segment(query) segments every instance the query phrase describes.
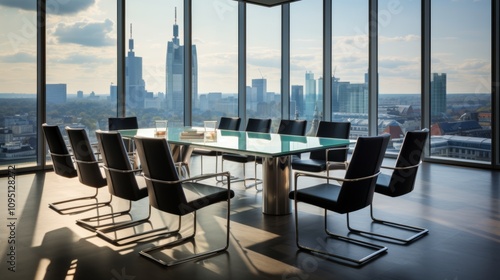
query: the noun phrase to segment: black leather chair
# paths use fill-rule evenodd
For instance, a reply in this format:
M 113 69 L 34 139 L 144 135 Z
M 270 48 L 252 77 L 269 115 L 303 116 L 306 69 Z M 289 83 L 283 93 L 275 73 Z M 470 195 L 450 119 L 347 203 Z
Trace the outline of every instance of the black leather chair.
M 232 181 L 235 182 L 243 181 L 246 189 L 253 186 L 258 190 L 257 185 L 262 182 L 257 177 L 257 165 L 255 156 L 251 156 L 235 154 L 222 154 L 222 162 L 221 166 L 224 171 L 224 161 L 230 161 L 244 164 L 243 165 L 243 178 L 233 178 Z M 265 119 L 249 118 L 247 124 L 245 131 L 247 132 L 266 133 L 270 132 L 272 120 L 270 119 Z M 249 162 L 254 162 L 254 170 L 255 178 L 247 178 L 245 172 L 245 164 Z M 250 185 L 246 185 L 246 180 L 253 180 L 254 184 Z M 248 136 L 251 137 L 251 135 Z
M 277 133 L 280 134 L 293 135 L 304 136 L 306 132 L 307 121 L 305 120 L 288 120 L 282 119 L 280 122 Z
M 50 125 L 43 123 L 42 127 L 49 149 L 49 151 L 52 161 L 54 171 L 56 174 L 66 178 L 74 178 L 78 176 L 77 171 L 75 168 L 72 156 L 69 152 L 58 125 Z M 86 208 L 88 205 L 77 206 L 59 207 L 59 205 L 63 205 L 69 203 L 92 199 L 96 198 L 97 192 L 96 195 L 76 198 L 52 203 L 48 206 L 61 214 L 72 214 L 79 211 L 75 209 Z M 76 211 L 68 211 L 70 210 L 74 210 Z
M 108 130 L 111 131 L 126 129 L 137 129 L 139 128 L 138 121 L 136 116 L 131 116 L 133 117 L 112 117 L 108 118 Z M 125 145 L 127 147 L 127 151 L 128 153 L 132 153 L 134 149 L 133 145 L 133 141 L 129 139 L 124 139 Z M 134 160 L 133 156 L 129 154 L 130 160 Z
M 421 159 L 424 147 L 428 137 L 428 129 L 420 131 L 411 131 L 407 132 L 404 139 L 394 167 L 382 166 L 382 168 L 391 170 L 391 174 L 382 173 L 378 176 L 374 192 L 391 197 L 398 197 L 412 192 L 414 188 L 418 168 L 421 163 Z M 408 244 L 428 233 L 428 229 L 388 221 L 375 218 L 373 212 L 373 205 L 370 205 L 370 214 L 373 222 L 416 233 L 406 238 L 403 238 L 366 231 L 362 231 L 358 229 L 351 229 L 352 232 L 371 235 L 375 237 L 380 237 L 401 243 Z
M 128 129 L 138 129 L 138 124 L 137 117 L 133 116 L 134 117 L 121 117 L 123 118 L 117 117 L 112 117 L 108 118 L 108 129 L 111 131 L 115 130 Z
M 74 214 L 109 205 L 112 200 L 101 202 L 99 202 L 97 197 L 99 189 L 106 186 L 106 180 L 102 175 L 99 165 L 86 133 L 84 129 L 80 128 L 72 128 L 66 127 L 66 131 L 68 136 L 72 152 L 76 166 L 77 173 L 80 183 L 96 190 L 95 194 L 91 196 L 67 200 L 49 204 L 50 207 L 61 214 Z M 95 203 L 84 204 L 63 208 L 58 207 L 57 205 L 76 201 L 78 200 L 95 200 Z M 43 130 L 50 133 L 47 125 Z M 64 213 L 69 210 L 76 210 L 69 213 Z M 51 132 L 55 133 L 55 129 Z
M 97 222 L 117 219 L 121 216 L 131 216 L 132 201 L 137 201 L 147 197 L 148 194 L 145 181 L 139 169 L 133 169 L 127 155 L 121 135 L 115 131 L 106 132 L 100 131 L 96 131 L 96 135 L 103 160 L 106 177 L 110 194 L 116 197 L 129 201 L 129 206 L 127 210 L 89 218 L 77 220 L 77 223 L 91 229 L 96 229 L 96 235 L 115 245 L 120 246 L 140 241 L 145 238 L 149 240 L 156 236 L 171 232 L 168 228 L 162 228 L 154 229 L 133 234 L 122 234 L 118 232 L 150 222 L 151 206 L 149 210 L 147 217 L 137 220 L 133 220 L 100 224 L 95 225 Z
M 325 256 L 330 257 L 350 265 L 360 266 L 387 251 L 387 247 L 339 235 L 332 232 L 328 229 L 328 211 L 332 211 L 340 214 L 346 214 L 347 218 L 347 225 L 349 228 L 349 213 L 359 210 L 371 205 L 377 178 L 380 172 L 380 168 L 389 140 L 389 134 L 371 137 L 359 137 L 353 152 L 350 163 L 346 171 L 344 178 L 329 177 L 331 179 L 337 181 L 342 182 L 342 185 L 326 183 L 327 182 L 307 187 L 298 188 L 298 179 L 302 177 L 310 177 L 324 179 L 326 180 L 328 177 L 310 173 L 296 172 L 295 176 L 294 189 L 289 195 L 289 198 L 294 200 L 295 212 L 296 241 L 298 248 L 310 252 L 314 252 Z M 299 224 L 298 209 L 299 202 L 316 206 L 324 209 L 324 229 L 328 236 L 338 240 L 342 240 L 354 245 L 358 245 L 367 248 L 373 252 L 361 258 L 356 258 L 350 257 L 345 254 L 336 253 L 331 250 L 323 250 L 307 246 L 300 243 L 299 233 L 301 229 Z M 331 244 L 324 244 L 324 246 L 331 248 Z
M 93 231 L 99 228 L 107 227 L 117 225 L 117 222 L 107 222 L 110 220 L 114 221 L 115 219 L 125 215 L 130 216 L 132 201 L 137 201 L 147 196 L 147 191 L 144 180 L 141 176 L 134 176 L 141 170 L 133 169 L 127 154 L 121 135 L 115 131 L 106 132 L 96 131 L 99 150 L 101 154 L 103 162 L 103 166 L 106 176 L 107 184 L 109 192 L 112 195 L 129 201 L 128 209 L 122 211 L 109 213 L 109 214 L 86 218 L 77 220 L 77 224 Z
M 182 217 L 188 214 L 193 214 L 194 219 L 193 224 L 193 233 L 188 236 L 180 238 L 169 243 L 157 246 L 141 251 L 140 254 L 163 265 L 169 266 L 204 257 L 225 251 L 229 247 L 230 209 L 230 199 L 234 197 L 234 193 L 230 188 L 230 182 L 227 186 L 227 189 L 205 184 L 199 181 L 218 176 L 222 176 L 229 180 L 230 176 L 229 172 L 214 174 L 197 176 L 187 179 L 180 179 L 176 166 L 174 163 L 169 146 L 165 138 L 147 138 L 138 136 L 135 139 L 137 151 L 141 161 L 143 169 L 143 173 L 147 186 L 150 204 L 153 207 L 161 211 L 174 215 L 179 216 L 179 224 L 178 231 L 181 227 L 181 223 Z M 167 248 L 171 249 L 186 242 L 195 240 L 197 223 L 195 212 L 207 206 L 221 202 L 227 202 L 227 210 L 226 241 L 224 246 L 219 248 L 191 255 L 185 258 L 177 259 L 166 261 L 151 255 L 152 252 Z
M 331 149 L 311 151 L 308 159 L 295 158 L 292 164 L 292 169 L 303 171 L 316 173 L 326 171 L 327 173 L 327 178 L 329 175 L 329 171 L 335 169 L 346 169 L 348 164 L 347 157 L 349 146 Z M 320 121 L 316 135 L 317 137 L 332 138 L 349 139 L 351 123 L 349 122 L 336 122 Z
M 216 151 L 199 148 L 194 148 L 192 152 L 192 155 L 198 155 L 200 156 L 200 160 L 201 170 L 200 174 L 203 174 L 203 157 L 205 156 L 209 156 L 216 157 L 215 160 L 215 172 L 219 171 L 218 170 L 218 158 L 221 154 L 222 153 Z M 241 121 L 241 118 L 237 117 L 221 117 L 218 125 L 218 129 L 229 130 L 239 130 Z

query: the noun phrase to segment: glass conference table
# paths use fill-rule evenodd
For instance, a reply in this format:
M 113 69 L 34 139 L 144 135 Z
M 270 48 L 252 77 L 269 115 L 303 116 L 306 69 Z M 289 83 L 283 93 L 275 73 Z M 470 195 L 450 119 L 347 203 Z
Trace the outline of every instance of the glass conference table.
M 171 144 L 184 147 L 183 160 L 190 157 L 190 153 L 194 147 L 218 151 L 224 153 L 232 153 L 257 156 L 263 158 L 262 173 L 262 181 L 263 185 L 262 196 L 263 205 L 262 210 L 264 214 L 277 215 L 291 214 L 291 204 L 288 197 L 292 181 L 291 155 L 321 149 L 332 148 L 349 145 L 350 141 L 346 139 L 338 139 L 287 135 L 267 133 L 258 133 L 241 131 L 215 130 L 216 136 L 207 141 L 204 137 L 200 139 L 193 139 L 194 137 L 186 136 L 186 131 L 194 131 L 203 132 L 204 128 L 188 127 L 169 127 L 165 136 L 156 136 L 154 128 L 123 130 L 119 131 L 123 138 L 132 138 L 137 135 L 148 137 L 164 137 Z

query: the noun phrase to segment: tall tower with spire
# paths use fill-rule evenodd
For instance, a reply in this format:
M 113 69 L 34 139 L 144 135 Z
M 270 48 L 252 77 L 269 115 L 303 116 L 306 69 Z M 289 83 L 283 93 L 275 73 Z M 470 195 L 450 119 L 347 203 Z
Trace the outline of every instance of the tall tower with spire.
M 173 112 L 182 113 L 184 106 L 184 57 L 185 47 L 180 44 L 179 35 L 179 27 L 177 23 L 177 10 L 175 7 L 175 15 L 173 29 L 173 39 L 167 43 L 166 64 L 166 88 L 167 108 Z M 193 94 L 192 98 L 193 102 L 193 108 L 196 108 L 198 93 L 197 57 L 196 46 L 193 44 L 191 49 L 192 55 L 192 88 Z
M 129 50 L 126 59 L 125 82 L 126 80 L 126 100 L 127 106 L 135 108 L 142 108 L 144 105 L 144 100 L 146 95 L 145 84 L 142 74 L 142 57 L 135 56 L 134 47 L 134 41 L 132 35 L 132 23 L 130 27 Z

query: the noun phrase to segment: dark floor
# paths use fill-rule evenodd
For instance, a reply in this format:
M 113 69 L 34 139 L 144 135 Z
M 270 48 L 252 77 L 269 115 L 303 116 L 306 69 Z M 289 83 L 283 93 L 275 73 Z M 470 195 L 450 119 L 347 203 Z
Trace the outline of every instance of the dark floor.
M 428 228 L 431 233 L 407 246 L 359 237 L 388 247 L 388 253 L 359 268 L 355 268 L 297 250 L 295 243 L 294 215 L 270 216 L 261 214 L 261 194 L 252 189 L 245 190 L 241 183 L 232 184 L 237 196 L 231 201 L 231 228 L 230 245 L 227 252 L 202 260 L 165 268 L 139 255 L 139 251 L 164 241 L 155 241 L 118 247 L 111 245 L 75 223 L 76 219 L 97 214 L 93 211 L 76 215 L 59 215 L 48 207 L 47 203 L 93 192 L 90 188 L 81 186 L 76 179 L 64 179 L 51 172 L 15 177 L 16 199 L 14 216 L 8 216 L 7 201 L 7 178 L 0 178 L 1 219 L 0 234 L 0 279 L 253 279 L 436 279 L 449 280 L 472 279 L 497 279 L 500 260 L 500 223 L 499 218 L 500 172 L 424 163 L 419 171 L 415 192 L 396 199 L 376 195 L 374 199 L 376 213 L 386 218 Z M 172 253 L 174 257 L 184 252 L 205 250 L 222 244 L 225 236 L 225 204 L 218 204 L 200 212 L 198 218 L 198 230 L 201 235 L 194 243 L 189 243 Z M 337 241 L 325 240 L 322 228 L 322 211 L 301 204 L 299 208 L 301 227 L 305 230 L 301 238 L 312 247 L 321 247 L 356 256 L 359 251 L 349 246 L 341 246 Z M 353 225 L 367 229 L 371 227 L 366 209 L 351 216 Z M 152 226 L 173 225 L 174 217 L 153 212 Z M 332 214 L 331 229 L 346 234 L 345 218 L 341 215 Z M 134 204 L 134 217 L 138 218 L 147 214 L 147 199 Z M 199 173 L 199 159 L 194 158 L 193 173 Z M 206 172 L 213 168 L 209 159 L 204 159 Z M 116 201 L 114 209 L 126 207 L 124 201 Z M 11 233 L 8 224 L 15 223 L 16 231 Z M 15 242 L 15 250 L 10 249 L 8 242 Z M 15 265 L 15 272 L 9 271 L 10 264 Z M 252 175 L 253 168 L 248 164 L 248 172 Z M 187 219 L 186 227 L 193 224 Z M 374 224 L 373 229 L 382 230 Z M 159 255 L 165 258 L 166 251 Z M 145 230 L 139 226 L 136 231 Z

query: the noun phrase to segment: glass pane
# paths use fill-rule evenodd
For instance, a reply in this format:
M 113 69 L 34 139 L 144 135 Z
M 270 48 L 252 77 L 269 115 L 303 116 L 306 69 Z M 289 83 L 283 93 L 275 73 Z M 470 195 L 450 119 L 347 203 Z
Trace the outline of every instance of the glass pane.
M 37 122 L 36 97 L 36 52 L 37 48 L 36 41 L 36 1 L 32 0 L 25 3 L 26 9 L 20 9 L 12 0 L 7 3 L 0 3 L 0 170 L 7 170 L 9 166 L 24 167 L 36 165 L 37 135 L 36 126 Z
M 281 75 L 281 6 L 269 8 L 251 4 L 247 4 L 247 66 L 246 108 L 248 118 L 269 118 L 273 119 L 271 131 L 276 133 L 281 117 L 281 91 L 280 87 Z
M 197 65 L 193 60 L 193 77 L 197 79 L 193 84 L 193 110 L 192 115 L 193 125 L 202 126 L 204 120 L 218 120 L 223 116 L 234 117 L 238 115 L 238 26 L 238 3 L 234 1 L 218 1 L 194 0 L 193 5 L 193 44 L 196 49 L 197 59 Z
M 379 24 L 378 28 L 379 34 L 379 71 L 378 134 L 391 133 L 391 141 L 386 152 L 395 154 L 399 152 L 400 145 L 406 132 L 413 130 L 419 130 L 421 125 L 421 89 L 420 85 L 421 61 L 421 32 L 420 28 L 421 22 L 420 1 L 407 0 L 403 1 L 379 0 Z
M 290 106 L 290 119 L 304 119 L 308 120 L 308 126 L 306 134 L 311 135 L 315 135 L 319 121 L 322 119 L 323 97 L 323 20 L 322 16 L 317 15 L 323 15 L 323 1 L 319 0 L 303 0 L 291 4 L 291 28 L 290 35 L 291 39 L 290 78 L 291 87 Z
M 48 124 L 56 124 L 62 126 L 82 127 L 86 129 L 91 142 L 96 142 L 95 129 L 107 129 L 107 118 L 116 115 L 116 101 L 112 99 L 113 87 L 116 83 L 116 2 L 108 1 L 97 1 L 77 5 L 73 2 L 66 2 L 60 6 L 47 6 L 47 27 L 46 31 L 47 41 L 47 83 L 46 87 L 47 95 L 46 103 L 47 107 L 46 119 Z
M 431 42 L 431 95 L 430 99 L 431 127 L 431 156 L 467 161 L 490 163 L 491 159 L 491 61 L 491 1 L 432 1 Z
M 184 122 L 184 83 L 183 71 L 184 67 L 183 22 L 183 0 L 166 1 L 160 0 L 149 0 L 145 1 L 129 0 L 126 8 L 127 42 L 126 65 L 126 116 L 137 116 L 140 127 L 153 127 L 156 119 L 167 119 L 169 126 L 182 126 Z M 193 47 L 193 64 L 196 64 L 196 53 Z
M 368 1 L 362 0 L 346 1 L 348 0 L 336 0 L 332 2 L 332 49 L 332 69 L 333 73 L 332 82 L 332 121 L 347 121 L 351 122 L 351 138 L 355 139 L 359 136 L 364 136 L 368 135 L 368 83 L 367 79 L 368 59 Z

